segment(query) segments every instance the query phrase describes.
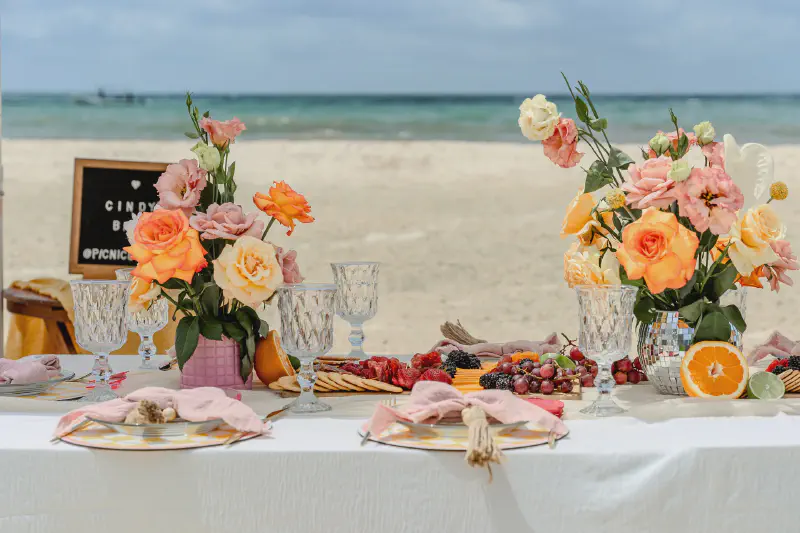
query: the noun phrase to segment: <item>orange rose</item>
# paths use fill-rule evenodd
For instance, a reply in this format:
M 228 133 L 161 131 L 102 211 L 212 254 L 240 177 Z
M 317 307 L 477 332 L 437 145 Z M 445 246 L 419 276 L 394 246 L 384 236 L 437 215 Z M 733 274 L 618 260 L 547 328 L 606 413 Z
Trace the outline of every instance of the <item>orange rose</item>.
M 304 223 L 310 223 L 315 220 L 310 214 L 310 206 L 303 195 L 298 193 L 282 181 L 274 184 L 269 190 L 269 194 L 257 193 L 253 196 L 253 201 L 257 208 L 278 221 L 289 229 L 286 235 L 291 235 L 295 227 L 295 220 Z
M 766 277 L 763 266 L 760 266 L 755 269 L 747 276 L 737 275 L 735 282 L 743 287 L 764 288 L 759 278 L 762 277 Z
M 586 225 L 594 220 L 592 215 L 592 211 L 596 204 L 590 193 L 579 193 L 571 202 L 567 208 L 566 214 L 562 223 L 561 236 L 562 238 L 568 235 L 582 233 Z
M 696 261 L 694 255 L 699 243 L 696 234 L 680 224 L 672 213 L 660 211 L 654 208 L 649 208 L 640 219 L 626 226 L 622 234 L 623 242 L 616 252 L 617 257 L 624 268 L 629 279 L 636 280 L 643 277 L 650 291 L 654 294 L 662 293 L 666 288 L 677 289 L 682 288 L 695 272 Z
M 162 284 L 173 277 L 190 283 L 195 273 L 207 266 L 207 262 L 204 257 L 207 253 L 200 244 L 198 232 L 190 227 L 188 219 L 180 209 L 176 210 L 159 210 L 142 214 L 134 230 L 134 242 L 131 246 L 124 248 L 138 264 L 131 274 L 148 282 L 157 281 Z

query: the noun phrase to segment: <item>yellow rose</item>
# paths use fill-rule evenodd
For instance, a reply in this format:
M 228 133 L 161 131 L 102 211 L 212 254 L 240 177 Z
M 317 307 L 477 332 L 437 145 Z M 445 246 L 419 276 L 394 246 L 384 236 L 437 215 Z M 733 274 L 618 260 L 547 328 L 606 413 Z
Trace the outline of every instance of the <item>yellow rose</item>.
M 587 193 L 579 193 L 571 202 L 567 208 L 566 214 L 562 224 L 561 235 L 562 238 L 568 235 L 581 233 L 589 222 L 593 221 L 592 211 L 596 204 L 591 194 Z
M 606 252 L 601 259 L 601 254 L 594 248 L 587 249 L 580 246 L 576 241 L 564 255 L 564 279 L 571 288 L 578 285 L 613 284 L 620 284 L 619 264 L 613 252 Z
M 747 276 L 757 267 L 780 259 L 770 245 L 770 241 L 780 239 L 783 235 L 783 226 L 778 216 L 768 204 L 763 204 L 749 209 L 732 227 L 730 231 L 730 246 L 728 250 L 728 255 L 739 273 Z
M 229 299 L 235 299 L 248 306 L 253 307 L 268 299 L 283 282 L 283 275 L 281 267 L 277 260 L 274 246 L 254 237 L 245 235 L 238 238 L 234 244 L 226 246 L 217 259 L 213 261 L 214 267 L 214 279 L 218 286 L 223 289 L 224 296 Z
M 560 115 L 555 104 L 548 101 L 543 94 L 538 94 L 532 98 L 526 98 L 519 108 L 520 112 L 518 124 L 524 136 L 531 140 L 543 141 L 552 136 L 559 121 Z
M 576 234 L 582 246 L 593 246 L 599 249 L 606 248 L 608 232 L 601 224 L 599 220 L 602 219 L 603 223 L 608 227 L 613 227 L 613 212 L 609 211 L 601 212 L 595 212 L 599 219 L 593 218 Z

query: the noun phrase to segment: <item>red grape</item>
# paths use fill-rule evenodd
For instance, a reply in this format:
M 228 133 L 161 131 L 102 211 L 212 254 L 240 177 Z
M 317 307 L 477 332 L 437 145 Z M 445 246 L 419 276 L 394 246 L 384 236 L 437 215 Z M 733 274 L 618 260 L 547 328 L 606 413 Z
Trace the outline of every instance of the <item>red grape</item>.
M 582 365 L 580 365 L 576 367 L 576 371 L 578 375 L 583 376 L 589 373 L 586 367 Z
M 548 380 L 544 380 L 540 385 L 540 389 L 541 393 L 545 395 L 549 395 L 553 393 L 555 388 L 555 386 L 553 382 Z
M 534 367 L 534 363 L 531 361 L 526 361 L 520 364 L 520 369 L 526 372 L 528 372 L 532 371 Z
M 588 359 L 588 358 L 584 361 L 584 365 L 588 367 L 589 366 L 597 366 L 597 362 L 591 359 Z
M 573 346 L 570 351 L 569 356 L 572 360 L 578 362 L 584 360 L 585 356 L 584 355 L 577 346 Z
M 576 371 L 572 369 L 567 369 L 566 368 L 565 373 L 568 376 L 572 376 L 576 374 Z
M 536 361 L 535 363 L 534 361 L 534 368 L 541 368 L 542 364 L 540 362 Z
M 563 393 L 568 393 L 572 392 L 573 386 L 572 382 L 570 381 L 565 381 L 560 384 L 560 391 Z
M 549 358 L 544 361 L 545 366 L 546 365 L 556 365 L 556 363 L 554 359 L 553 358 Z
M 642 375 L 639 371 L 635 370 L 632 370 L 627 373 L 627 378 L 628 382 L 633 384 L 637 384 L 641 381 L 641 377 Z
M 640 358 L 638 357 L 636 357 L 633 361 L 633 367 L 637 370 L 642 371 L 643 369 Z
M 630 359 L 624 357 L 624 359 L 617 361 L 617 369 L 618 371 L 627 373 L 633 370 L 633 365 Z
M 530 380 L 529 383 L 529 392 L 532 393 L 538 393 L 540 389 L 540 385 L 539 381 L 534 380 Z
M 623 372 L 618 372 L 614 374 L 614 378 L 616 382 L 617 385 L 622 385 L 626 383 L 627 383 L 627 374 Z
M 504 355 L 500 358 L 499 363 L 499 364 L 508 363 L 512 363 L 513 360 L 511 355 Z
M 541 367 L 540 371 L 541 377 L 545 378 L 546 379 L 552 378 L 555 374 L 555 367 L 551 364 L 545 364 L 545 365 Z
M 513 374 L 513 365 L 510 363 L 506 362 L 499 365 L 498 370 L 499 368 L 499 371 L 505 374 Z
M 587 387 L 593 387 L 594 385 L 594 378 L 591 374 L 587 374 L 583 376 L 582 375 L 581 382 L 582 386 Z
M 528 380 L 523 377 L 519 378 L 521 379 L 516 379 L 513 384 L 514 390 L 517 394 L 527 394 L 529 391 L 529 385 Z
M 595 377 L 598 375 L 599 371 L 599 367 L 595 365 L 591 367 L 590 372 L 593 377 Z
M 531 375 L 537 377 L 541 377 L 541 368 L 535 368 L 531 371 Z

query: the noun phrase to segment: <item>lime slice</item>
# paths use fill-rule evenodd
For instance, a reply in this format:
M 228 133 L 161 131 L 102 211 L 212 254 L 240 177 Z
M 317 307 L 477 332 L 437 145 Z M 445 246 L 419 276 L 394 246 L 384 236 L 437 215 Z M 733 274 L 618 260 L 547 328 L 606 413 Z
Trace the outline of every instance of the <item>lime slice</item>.
M 785 386 L 783 382 L 778 376 L 771 373 L 762 371 L 753 374 L 750 378 L 747 385 L 747 392 L 748 398 L 771 400 L 783 398 L 785 391 Z
M 553 358 L 561 369 L 576 369 L 576 363 L 571 359 L 565 355 L 561 354 L 557 354 Z

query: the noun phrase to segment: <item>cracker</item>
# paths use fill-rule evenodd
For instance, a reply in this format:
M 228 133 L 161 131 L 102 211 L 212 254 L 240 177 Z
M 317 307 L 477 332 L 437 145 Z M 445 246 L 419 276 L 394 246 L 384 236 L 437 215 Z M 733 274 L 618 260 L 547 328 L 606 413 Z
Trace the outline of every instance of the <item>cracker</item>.
M 326 386 L 328 386 L 332 393 L 334 392 L 343 390 L 343 387 L 331 379 L 328 372 L 318 371 L 317 374 L 318 382 L 322 382 Z
M 351 392 L 355 392 L 362 391 L 366 390 L 359 386 L 354 385 L 347 382 L 342 378 L 342 374 L 334 373 L 329 373 L 328 376 L 331 380 L 338 384 L 343 390 Z
M 361 378 L 365 386 L 369 385 L 378 389 L 385 392 L 402 393 L 403 389 L 399 387 L 376 380 L 371 379 L 367 379 Z
M 353 356 L 344 356 L 324 355 L 326 356 L 321 356 L 316 359 L 322 361 L 343 361 L 341 362 L 359 360 L 359 357 Z
M 268 387 L 269 389 L 277 391 L 282 391 L 284 390 L 282 386 L 280 385 L 278 381 L 274 381 L 270 383 L 269 382 Z
M 377 392 L 381 390 L 371 385 L 366 384 L 364 379 L 358 376 L 343 373 L 341 376 L 343 380 L 347 383 L 360 387 L 366 392 Z
M 295 392 L 301 392 L 300 388 L 296 381 L 296 376 L 284 376 L 279 378 L 278 382 L 281 387 L 285 390 Z

